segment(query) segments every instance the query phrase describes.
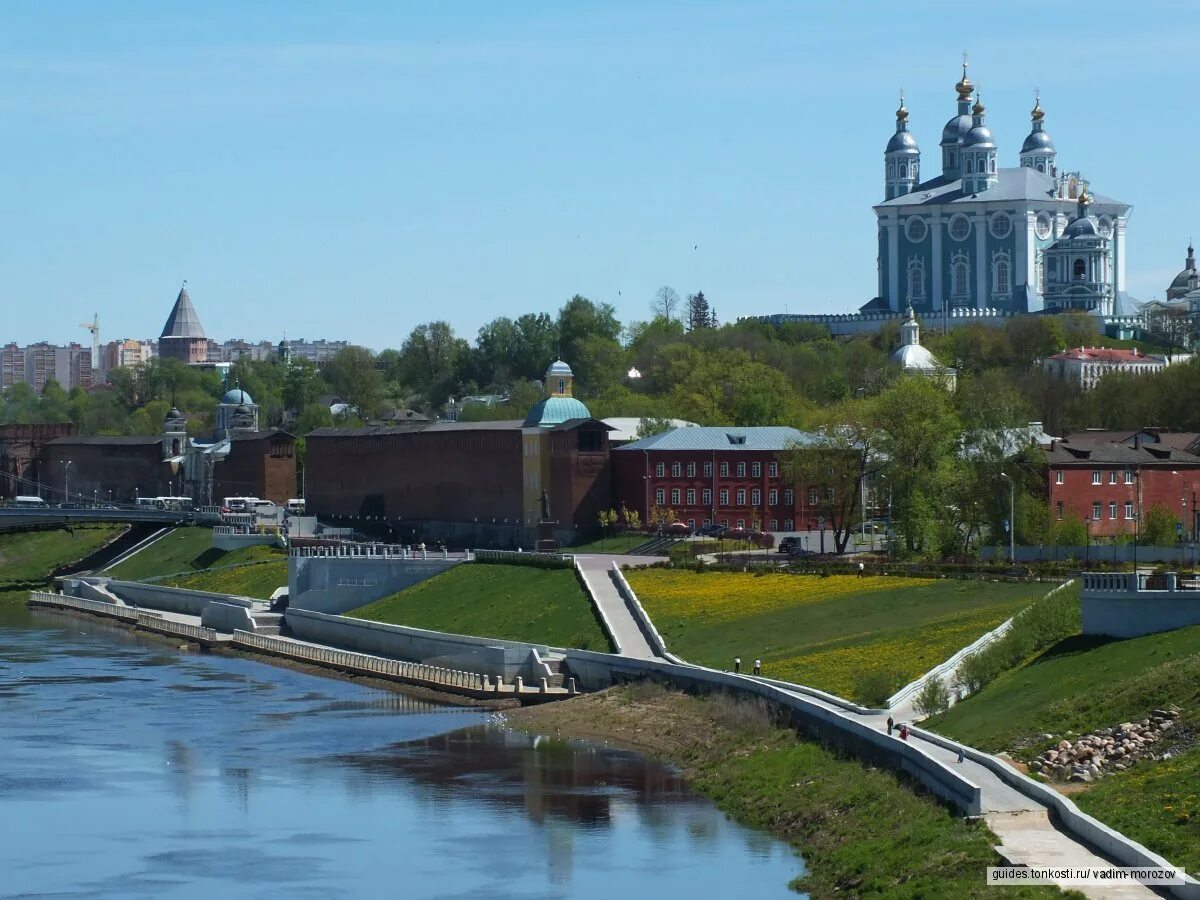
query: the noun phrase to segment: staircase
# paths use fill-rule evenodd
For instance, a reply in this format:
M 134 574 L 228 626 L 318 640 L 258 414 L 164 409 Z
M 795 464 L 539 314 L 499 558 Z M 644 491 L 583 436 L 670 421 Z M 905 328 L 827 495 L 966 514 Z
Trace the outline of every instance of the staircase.
M 261 612 L 254 612 L 251 617 L 255 625 L 255 633 L 265 635 L 280 635 L 283 624 L 283 615 L 279 613 Z
M 562 668 L 565 661 L 564 657 L 554 656 L 549 656 L 542 660 L 552 674 L 547 680 L 548 687 L 552 689 L 565 687 L 565 676 Z
M 627 555 L 658 555 L 665 556 L 669 554 L 669 549 L 683 539 L 667 536 L 656 536 L 626 551 Z

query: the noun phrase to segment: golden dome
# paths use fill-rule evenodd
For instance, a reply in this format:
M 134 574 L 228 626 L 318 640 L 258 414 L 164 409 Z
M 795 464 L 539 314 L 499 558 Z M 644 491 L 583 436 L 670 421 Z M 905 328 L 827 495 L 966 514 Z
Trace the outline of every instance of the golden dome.
M 905 106 L 903 92 L 900 95 L 900 105 L 896 112 L 896 117 L 899 122 L 907 122 L 908 118 L 908 111 Z
M 1040 106 L 1040 94 L 1035 95 L 1035 105 L 1031 112 L 1031 117 L 1034 122 L 1041 121 L 1044 117 L 1044 112 Z
M 972 109 L 973 114 L 977 116 L 981 115 L 985 112 L 985 108 L 982 103 L 981 96 L 977 96 L 976 101 Z
M 963 71 L 962 78 L 955 86 L 960 101 L 969 99 L 974 87 L 967 75 L 967 63 L 965 59 L 962 65 Z

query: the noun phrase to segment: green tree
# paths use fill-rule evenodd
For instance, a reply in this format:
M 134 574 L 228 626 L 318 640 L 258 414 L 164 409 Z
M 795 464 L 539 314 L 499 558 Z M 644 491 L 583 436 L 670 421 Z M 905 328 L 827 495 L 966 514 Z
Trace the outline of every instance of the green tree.
M 703 292 L 699 291 L 696 293 L 688 296 L 687 303 L 688 308 L 687 315 L 687 327 L 689 331 L 694 331 L 713 328 L 715 324 L 715 317 Z
M 376 417 L 383 400 L 383 378 L 370 351 L 362 347 L 350 346 L 339 350 L 327 364 L 325 374 L 333 389 L 364 419 Z
M 1145 513 L 1140 526 L 1139 541 L 1147 545 L 1154 546 L 1170 546 L 1175 544 L 1178 538 L 1177 527 L 1180 521 L 1178 515 L 1164 504 L 1154 503 Z
M 613 357 L 620 353 L 618 339 L 622 330 L 613 307 L 606 303 L 597 303 L 580 295 L 576 295 L 559 310 L 557 321 L 558 348 L 562 358 L 572 366 L 577 381 L 591 389 L 601 376 L 615 377 L 616 373 L 602 372 L 599 368 L 613 363 Z
M 454 391 L 460 368 L 469 351 L 468 342 L 455 336 L 453 328 L 443 320 L 417 325 L 406 339 L 399 352 L 399 371 L 402 383 L 423 396 L 427 408 L 438 406 Z

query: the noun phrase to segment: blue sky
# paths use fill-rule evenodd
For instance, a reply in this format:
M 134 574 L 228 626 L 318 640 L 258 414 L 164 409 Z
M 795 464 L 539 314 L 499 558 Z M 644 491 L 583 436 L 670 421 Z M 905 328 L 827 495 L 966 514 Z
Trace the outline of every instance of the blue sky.
M 576 292 L 613 303 L 624 320 L 642 319 L 658 286 L 705 291 L 721 319 L 772 311 L 846 312 L 869 299 L 875 290 L 874 203 L 882 198 L 882 157 L 902 85 L 929 172 L 942 125 L 952 114 L 960 53 L 967 49 L 1004 165 L 1014 165 L 1038 86 L 1062 168 L 1082 170 L 1097 192 L 1131 202 L 1129 287 L 1139 299 L 1162 295 L 1196 226 L 1195 6 L 1186 2 L 1054 4 L 895 3 L 437 2 L 55 2 L 4 0 L 0 14 L 0 291 L 6 316 L 0 340 L 87 340 L 78 323 L 100 314 L 104 338 L 156 336 L 184 277 L 210 337 L 343 337 L 377 348 L 397 346 L 416 323 L 443 317 L 468 337 L 494 316 L 555 308 Z

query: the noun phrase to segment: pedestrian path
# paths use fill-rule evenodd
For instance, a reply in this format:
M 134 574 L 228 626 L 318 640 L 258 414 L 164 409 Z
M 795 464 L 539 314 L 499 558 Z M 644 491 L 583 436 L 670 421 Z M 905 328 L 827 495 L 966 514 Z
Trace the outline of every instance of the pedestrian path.
M 611 577 L 612 562 L 617 559 L 624 564 L 636 564 L 643 558 L 657 563 L 662 560 L 653 557 L 647 558 L 590 554 L 577 556 L 576 560 L 585 576 L 595 601 L 611 628 L 614 638 L 619 645 L 621 655 L 639 659 L 657 659 L 656 655 Z

